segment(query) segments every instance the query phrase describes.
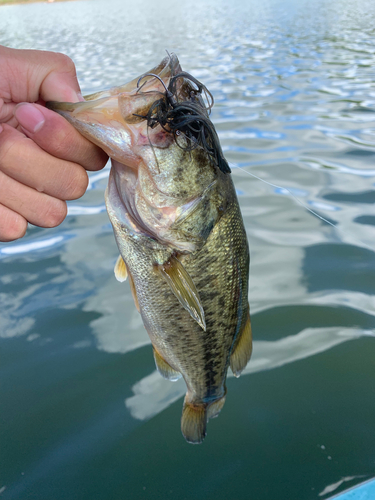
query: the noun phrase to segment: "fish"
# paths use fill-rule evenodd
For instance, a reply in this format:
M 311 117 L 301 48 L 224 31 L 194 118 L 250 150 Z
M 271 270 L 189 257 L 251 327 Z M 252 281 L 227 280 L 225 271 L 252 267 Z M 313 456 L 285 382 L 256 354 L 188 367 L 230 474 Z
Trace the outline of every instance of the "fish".
M 187 388 L 182 410 L 181 431 L 188 443 L 200 444 L 206 436 L 208 420 L 219 415 L 226 398 L 226 379 L 229 366 L 235 376 L 239 377 L 249 360 L 252 352 L 252 337 L 248 296 L 249 272 L 249 247 L 230 168 L 223 154 L 215 128 L 209 116 L 213 103 L 213 96 L 200 81 L 182 69 L 176 54 L 169 54 L 156 67 L 123 85 L 85 96 L 85 101 L 77 103 L 48 102 L 46 106 L 62 115 L 85 137 L 100 147 L 110 156 L 112 164 L 105 196 L 107 210 L 119 251 L 114 271 L 119 282 L 128 279 L 135 304 L 150 338 L 156 367 L 162 377 L 173 382 L 183 377 Z

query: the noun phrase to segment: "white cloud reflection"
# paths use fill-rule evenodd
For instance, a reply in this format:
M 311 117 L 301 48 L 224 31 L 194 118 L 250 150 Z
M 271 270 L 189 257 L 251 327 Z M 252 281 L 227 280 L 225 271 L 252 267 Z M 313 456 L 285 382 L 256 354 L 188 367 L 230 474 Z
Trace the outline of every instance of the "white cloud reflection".
M 36 250 L 49 248 L 63 241 L 65 236 L 60 235 L 49 238 L 41 240 L 33 240 L 26 243 L 16 244 L 7 244 L 7 246 L 4 245 L 0 250 L 0 255 L 12 255 L 25 253 Z
M 252 359 L 241 376 L 247 375 L 261 371 L 273 369 L 314 355 L 329 349 L 347 341 L 369 335 L 375 337 L 374 331 L 351 328 L 308 328 L 295 335 L 289 336 L 272 342 L 264 341 L 255 341 Z M 164 380 L 157 371 L 155 371 L 135 384 L 132 388 L 134 395 L 125 400 L 125 404 L 134 418 L 141 420 L 146 420 L 161 412 L 185 394 L 186 388 L 183 378 L 174 383 Z M 233 376 L 229 371 L 229 377 Z
M 319 493 L 319 496 L 323 496 L 327 495 L 331 493 L 341 486 L 343 483 L 352 481 L 352 480 L 366 477 L 363 475 L 356 475 L 354 476 L 350 476 L 344 477 L 340 480 L 325 487 L 324 490 Z M 365 498 L 362 498 L 362 500 L 365 500 Z M 353 500 L 355 500 L 354 498 L 353 496 Z M 359 498 L 356 500 L 360 500 Z

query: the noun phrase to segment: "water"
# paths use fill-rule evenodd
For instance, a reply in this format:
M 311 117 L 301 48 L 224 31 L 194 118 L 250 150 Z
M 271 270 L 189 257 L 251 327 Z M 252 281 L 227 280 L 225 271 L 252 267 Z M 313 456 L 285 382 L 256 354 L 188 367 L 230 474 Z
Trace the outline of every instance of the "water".
M 160 62 L 167 49 L 177 53 L 184 68 L 203 81 L 214 94 L 216 104 L 212 115 L 233 172 L 251 248 L 250 300 L 255 341 L 253 358 L 241 379 L 229 378 L 227 402 L 219 418 L 209 423 L 207 440 L 200 446 L 187 445 L 179 432 L 184 383 L 169 383 L 156 374 L 150 344 L 133 303 L 128 284 L 119 284 L 112 276 L 117 250 L 102 199 L 109 168 L 91 175 L 90 189 L 82 199 L 69 203 L 69 216 L 61 226 L 52 230 L 31 227 L 23 240 L 0 246 L 1 446 L 0 497 L 5 499 L 70 500 L 146 499 L 209 500 L 304 500 L 325 498 L 375 475 L 374 395 L 375 237 L 375 4 L 370 0 L 301 2 L 269 0 L 197 2 L 95 0 L 0 7 L 0 43 L 19 48 L 37 48 L 64 52 L 74 59 L 84 93 L 125 82 Z M 285 190 L 262 183 L 241 168 L 289 191 L 307 206 L 336 225 L 332 227 L 302 208 Z

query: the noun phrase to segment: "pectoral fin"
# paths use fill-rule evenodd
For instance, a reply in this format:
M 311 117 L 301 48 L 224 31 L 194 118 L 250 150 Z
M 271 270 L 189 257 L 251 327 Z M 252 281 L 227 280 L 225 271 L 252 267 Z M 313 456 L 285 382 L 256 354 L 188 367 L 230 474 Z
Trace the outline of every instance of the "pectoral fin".
M 153 351 L 156 367 L 158 371 L 163 377 L 164 378 L 171 381 L 176 381 L 182 377 L 181 373 L 173 369 L 162 357 L 153 347 Z
M 182 306 L 188 311 L 193 319 L 206 331 L 206 327 L 203 307 L 200 300 L 199 294 L 192 279 L 181 263 L 176 257 L 172 256 L 165 264 L 157 266 L 160 272 L 169 285 L 174 294 L 177 298 Z
M 123 282 L 127 280 L 128 274 L 126 265 L 121 255 L 119 255 L 114 268 L 114 273 L 116 278 L 119 282 Z
M 230 366 L 233 373 L 235 377 L 239 377 L 241 373 L 247 364 L 251 356 L 252 350 L 252 335 L 250 319 L 250 314 L 248 313 L 247 320 L 243 329 L 240 333 L 238 337 L 230 358 Z
M 133 298 L 137 311 L 140 312 L 140 308 L 137 295 L 136 290 L 132 276 L 129 272 L 128 274 L 129 278 L 129 282 Z

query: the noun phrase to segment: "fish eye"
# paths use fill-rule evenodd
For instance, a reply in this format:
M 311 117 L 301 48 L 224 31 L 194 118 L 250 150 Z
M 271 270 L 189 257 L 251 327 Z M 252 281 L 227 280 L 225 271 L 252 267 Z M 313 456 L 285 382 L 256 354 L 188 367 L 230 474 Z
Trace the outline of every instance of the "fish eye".
M 175 135 L 179 136 L 181 133 L 181 131 L 180 130 L 176 130 L 175 133 Z

